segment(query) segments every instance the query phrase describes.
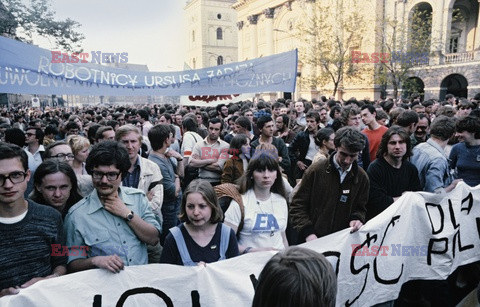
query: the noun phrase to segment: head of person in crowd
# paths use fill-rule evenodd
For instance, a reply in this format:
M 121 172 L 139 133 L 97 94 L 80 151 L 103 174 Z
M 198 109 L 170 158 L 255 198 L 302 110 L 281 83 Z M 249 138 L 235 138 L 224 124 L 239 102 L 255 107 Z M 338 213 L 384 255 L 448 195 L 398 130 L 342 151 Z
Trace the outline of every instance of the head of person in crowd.
M 187 224 L 193 224 L 193 226 L 198 226 L 199 222 L 198 214 L 195 210 L 195 204 L 203 204 L 207 205 L 201 210 L 202 222 L 207 222 L 211 224 L 216 224 L 223 221 L 223 212 L 220 206 L 214 189 L 208 181 L 196 179 L 189 184 L 185 190 L 182 199 L 180 210 L 179 218 L 181 222 L 185 222 Z
M 439 139 L 441 141 L 446 141 L 448 140 L 454 135 L 455 131 L 456 122 L 455 118 L 444 116 L 440 116 L 436 118 L 435 119 L 430 128 L 430 135 L 435 138 Z
M 94 145 L 86 161 L 86 170 L 92 177 L 92 182 L 100 197 L 106 197 L 117 192 L 122 180 L 127 174 L 131 164 L 127 150 L 124 145 L 118 142 L 108 140 Z
M 328 153 L 333 152 L 335 149 L 334 139 L 335 137 L 335 131 L 331 128 L 323 128 L 319 130 L 318 130 L 316 134 L 314 139 L 315 143 L 319 148 L 322 152 Z
M 93 145 L 96 143 L 96 134 L 98 130 L 101 126 L 101 125 L 94 123 L 92 125 L 92 122 L 88 128 L 87 135 L 87 136 L 92 146 Z
M 459 117 L 464 117 L 470 115 L 470 114 L 474 107 L 473 103 L 469 101 L 466 99 L 461 99 L 457 105 L 457 111 L 456 116 Z
M 106 125 L 112 127 L 114 130 L 115 131 L 120 127 L 119 122 L 115 120 L 108 120 L 106 123 Z
M 65 125 L 64 131 L 66 136 L 71 135 L 78 135 L 80 131 L 80 129 L 76 122 L 70 121 Z
M 116 113 L 113 115 L 114 121 L 115 119 L 118 123 L 120 127 L 121 126 L 125 124 L 126 123 L 125 114 L 121 113 Z
M 328 115 L 327 117 L 328 111 L 326 107 L 322 107 L 317 111 L 316 111 L 319 115 L 319 122 L 325 126 L 327 125 L 328 121 Z M 309 110 L 308 112 L 310 112 Z
M 241 194 L 245 194 L 247 191 L 256 187 L 262 189 L 268 188 L 271 192 L 279 194 L 287 199 L 281 171 L 278 161 L 278 152 L 274 152 L 273 150 L 264 150 L 260 148 L 257 148 L 254 155 L 251 160 L 250 160 L 246 171 L 239 180 L 239 190 Z
M 282 114 L 278 116 L 277 116 L 275 120 L 276 127 L 276 131 L 282 133 L 289 129 L 289 118 L 286 114 Z
M 38 146 L 43 144 L 45 134 L 41 128 L 31 126 L 25 129 L 25 144 L 28 146 L 34 145 Z
M 382 157 L 388 159 L 390 158 L 395 160 L 400 159 L 403 161 L 410 157 L 412 154 L 412 149 L 411 140 L 409 135 L 403 127 L 397 126 L 392 126 L 386 131 L 382 137 L 376 156 L 378 158 Z
M 248 159 L 250 158 L 250 153 L 251 149 L 250 144 L 250 139 L 244 134 L 237 134 L 237 135 L 233 137 L 231 141 L 230 140 L 229 154 L 237 158 L 238 159 L 239 158 L 242 153 L 244 157 Z
M 390 124 L 392 125 L 396 125 L 396 123 L 398 116 L 402 113 L 406 111 L 407 110 L 401 107 L 394 107 L 396 108 L 391 108 L 393 109 L 389 112 L 390 120 Z
M 341 122 L 343 126 L 348 126 L 360 131 L 362 127 L 362 121 L 361 117 L 360 110 L 355 104 L 351 104 L 349 105 L 344 107 L 341 114 L 340 121 Z
M 305 106 L 303 100 L 300 100 L 296 102 L 295 103 L 294 107 L 297 113 L 297 115 L 299 115 L 303 114 L 305 110 Z
M 184 133 L 189 131 L 192 132 L 198 133 L 198 122 L 196 118 L 191 116 L 185 116 L 185 117 L 182 122 L 182 126 L 183 130 Z
M 139 129 L 135 126 L 130 124 L 127 124 L 122 126 L 116 131 L 115 136 L 115 140 L 123 144 L 128 152 L 129 158 L 131 162 L 135 162 L 137 160 L 142 143 L 143 138 L 141 133 Z
M 375 116 L 377 123 L 378 123 L 383 126 L 387 126 L 389 122 L 389 117 L 387 113 L 382 109 L 383 110 L 377 110 L 376 117 Z
M 275 126 L 273 120 L 271 116 L 261 116 L 257 121 L 257 126 L 260 132 L 262 137 L 266 138 L 273 137 L 274 132 L 275 130 Z
M 274 117 L 278 117 L 280 114 L 280 112 L 281 108 L 285 106 L 283 103 L 276 101 L 278 102 L 275 102 L 272 106 L 272 110 Z
M 88 139 L 88 138 L 82 136 L 76 135 L 71 135 L 73 136 L 68 136 L 66 140 L 67 144 L 71 147 L 73 155 L 74 155 L 74 162 L 81 164 L 85 162 L 88 156 L 90 148 L 90 143 Z
M 422 104 L 425 108 L 425 114 L 429 117 L 430 117 L 433 111 L 434 101 L 430 99 L 423 102 L 422 103 Z
M 51 206 L 58 210 L 64 218 L 69 209 L 76 203 L 82 199 L 81 195 L 78 192 L 77 178 L 72 168 L 69 164 L 52 159 L 42 162 L 35 172 L 34 177 L 34 184 L 35 188 L 30 198 L 37 203 Z
M 14 144 L 23 148 L 25 145 L 26 137 L 24 131 L 19 128 L 10 128 L 5 130 L 5 136 L 4 138 L 6 143 Z
M 336 162 L 344 171 L 350 168 L 352 165 L 358 158 L 359 153 L 362 151 L 365 145 L 365 138 L 361 132 L 354 128 L 350 127 L 344 127 L 337 130 L 335 135 L 334 142 L 336 150 L 335 159 Z
M 330 109 L 329 115 L 332 120 L 340 118 L 342 114 L 342 107 L 336 104 Z
M 211 118 L 208 123 L 208 138 L 211 142 L 215 142 L 219 139 L 220 135 L 221 132 L 223 128 L 223 124 L 221 120 L 221 119 L 214 117 L 215 118 Z
M 245 116 L 239 116 L 235 121 L 235 129 L 237 132 L 237 134 L 249 134 L 251 130 L 251 121 Z
M 55 137 L 58 133 L 58 129 L 53 125 L 47 125 L 44 132 L 45 134 L 43 145 L 47 146 L 48 145 L 51 143 L 53 143 L 55 139 Z
M 425 107 L 421 104 L 419 103 L 417 104 L 412 107 L 412 110 L 418 114 L 423 114 L 427 113 L 425 111 Z
M 168 124 L 172 124 L 172 117 L 171 115 L 167 113 L 164 113 L 159 116 L 159 118 L 158 123 L 164 125 Z
M 149 121 L 149 115 L 147 111 L 143 109 L 140 109 L 136 111 L 136 118 L 142 125 L 145 122 Z
M 220 104 L 216 106 L 216 108 L 217 116 L 221 119 L 225 119 L 228 115 L 228 107 L 224 104 Z
M 315 307 L 320 306 L 327 307 L 331 307 L 335 306 L 337 290 L 337 279 L 332 266 L 325 257 L 321 254 L 312 250 L 300 247 L 290 247 L 273 256 L 266 264 L 259 276 L 255 291 L 252 307 L 294 307 L 298 306 L 307 307 Z
M 4 205 L 9 204 L 23 205 L 23 204 L 18 203 L 24 199 L 24 194 L 27 188 L 27 183 L 30 178 L 30 171 L 28 168 L 28 157 L 25 151 L 20 147 L 14 144 L 8 143 L 0 143 L 0 173 L 3 173 L 0 177 L 0 204 Z
M 466 117 L 459 119 L 456 124 L 456 136 L 460 142 L 464 142 L 469 145 L 472 145 L 476 143 L 480 140 L 480 118 L 473 116 L 466 116 Z
M 426 141 L 427 137 L 429 133 L 430 125 L 430 119 L 425 115 L 419 115 L 419 121 L 418 121 L 414 135 L 417 140 Z
M 152 147 L 152 150 L 156 151 L 160 149 L 164 146 L 167 148 L 171 146 L 172 142 L 171 140 L 174 139 L 174 135 L 171 130 L 171 125 L 164 125 L 158 124 L 160 125 L 156 125 L 149 130 L 148 135 L 149 140 Z
M 73 123 L 77 124 L 79 131 L 82 131 L 83 127 L 83 123 L 81 117 L 77 115 L 70 115 L 68 119 L 68 122 L 75 122 Z
M 100 127 L 99 127 L 95 135 L 95 143 L 96 143 L 108 140 L 114 140 L 115 138 L 115 133 L 114 129 L 110 126 L 102 126 Z
M 361 115 L 363 123 L 367 126 L 372 127 L 373 122 L 376 122 L 376 115 L 377 111 L 375 107 L 374 106 L 370 104 L 367 104 L 361 107 Z
M 250 121 L 252 124 L 254 121 L 254 115 L 252 110 L 250 109 L 246 109 L 248 110 L 243 111 L 243 116 L 247 117 Z
M 180 127 L 182 127 L 183 115 L 180 113 L 178 113 L 174 115 L 175 121 L 174 119 L 174 124 Z
M 452 106 L 448 104 L 444 105 L 443 105 L 438 108 L 435 114 L 437 116 L 443 115 L 451 117 L 455 116 L 456 112 L 455 108 Z
M 454 95 L 452 94 L 447 94 L 445 97 L 445 99 L 449 104 L 453 106 L 454 105 L 456 104 L 456 99 Z
M 412 110 L 406 110 L 399 115 L 396 120 L 396 125 L 403 127 L 408 134 L 411 135 L 415 132 L 419 121 L 419 114 L 416 112 Z M 423 115 L 425 116 L 424 112 Z
M 45 147 L 45 159 L 55 159 L 61 162 L 65 162 L 72 166 L 74 158 L 75 157 L 71 148 L 65 141 L 57 141 Z
M 309 134 L 315 134 L 317 131 L 319 127 L 320 121 L 320 117 L 319 113 L 313 110 L 311 110 L 305 115 L 307 124 L 306 129 L 307 130 Z

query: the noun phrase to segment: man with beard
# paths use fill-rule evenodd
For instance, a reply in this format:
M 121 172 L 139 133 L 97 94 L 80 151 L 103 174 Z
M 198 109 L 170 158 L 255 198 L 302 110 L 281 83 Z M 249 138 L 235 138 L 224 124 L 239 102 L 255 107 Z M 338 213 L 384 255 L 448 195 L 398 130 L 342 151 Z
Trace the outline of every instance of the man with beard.
M 383 135 L 376 155 L 377 159 L 371 163 L 367 171 L 370 181 L 370 187 L 369 200 L 367 204 L 367 221 L 379 214 L 400 197 L 405 191 L 420 191 L 421 189 L 417 168 L 406 159 L 411 156 L 412 149 L 409 135 L 401 126 L 392 126 Z
M 317 111 L 309 111 L 306 115 L 306 121 L 307 125 L 305 130 L 297 134 L 297 135 L 294 139 L 290 145 L 289 149 L 290 159 L 293 163 L 293 173 L 294 179 L 301 179 L 305 171 L 312 163 L 313 158 L 318 151 L 318 147 L 314 141 L 314 137 L 318 130 L 320 122 L 320 117 Z
M 229 144 L 219 138 L 223 125 L 222 121 L 218 118 L 210 118 L 208 129 L 209 134 L 204 140 L 200 140 L 194 147 L 192 155 L 188 162 L 189 165 L 193 167 L 199 168 L 199 178 L 209 181 L 214 186 L 220 184 L 224 162 L 229 158 L 228 152 Z
M 414 135 L 413 135 L 416 141 L 416 145 L 427 141 L 429 137 L 431 120 L 425 115 L 420 114 L 422 115 L 419 115 L 419 120 L 415 130 Z
M 119 272 L 126 266 L 148 264 L 147 245 L 156 245 L 159 241 L 161 228 L 150 207 L 144 192 L 140 190 L 121 186 L 122 180 L 126 175 L 131 165 L 127 149 L 120 143 L 113 141 L 104 141 L 94 146 L 87 159 L 86 164 L 87 173 L 91 174 L 95 190 L 89 195 L 71 208 L 65 219 L 65 229 L 67 236 L 67 245 L 69 249 L 68 269 L 73 272 L 96 268 L 102 268 L 115 273 Z M 80 246 L 88 246 L 86 253 L 76 253 L 71 249 Z

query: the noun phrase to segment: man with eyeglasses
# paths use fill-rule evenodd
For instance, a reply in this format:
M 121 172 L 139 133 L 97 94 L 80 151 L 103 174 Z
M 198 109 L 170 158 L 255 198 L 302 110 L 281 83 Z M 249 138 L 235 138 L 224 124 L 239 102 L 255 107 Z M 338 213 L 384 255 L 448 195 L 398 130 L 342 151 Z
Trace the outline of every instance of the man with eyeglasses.
M 21 288 L 25 288 L 43 279 L 52 278 L 66 273 L 66 256 L 54 256 L 52 248 L 54 244 L 61 246 L 65 245 L 61 214 L 49 206 L 43 206 L 24 198 L 24 193 L 31 175 L 28 165 L 28 159 L 24 150 L 16 145 L 0 142 L 0 261 L 1 265 L 0 276 L 0 296 L 18 294 Z
M 148 264 L 147 245 L 156 245 L 159 241 L 161 228 L 154 215 L 149 205 L 148 200 L 143 191 L 136 189 L 121 186 L 122 180 L 126 175 L 131 165 L 128 152 L 124 145 L 114 141 L 103 141 L 93 147 L 86 161 L 87 172 L 91 175 L 95 189 L 92 193 L 71 208 L 65 219 L 65 227 L 67 238 L 67 245 L 70 250 L 78 246 L 88 246 L 86 255 L 69 252 L 68 267 L 70 271 L 80 271 L 95 268 L 101 268 L 116 273 L 130 265 Z
M 358 153 L 364 148 L 365 139 L 361 132 L 351 127 L 345 127 L 337 130 L 334 141 L 336 152 L 327 159 L 314 163 L 306 170 L 297 192 L 293 197 L 290 207 L 289 217 L 292 224 L 299 234 L 299 241 L 311 241 L 351 226 L 351 232 L 357 231 L 363 224 L 365 220 L 369 189 L 369 180 L 365 171 L 357 165 Z
M 48 146 L 45 150 L 45 159 L 55 159 L 61 162 L 65 162 L 69 164 L 71 167 L 73 164 L 74 156 L 71 147 L 64 141 L 56 141 Z

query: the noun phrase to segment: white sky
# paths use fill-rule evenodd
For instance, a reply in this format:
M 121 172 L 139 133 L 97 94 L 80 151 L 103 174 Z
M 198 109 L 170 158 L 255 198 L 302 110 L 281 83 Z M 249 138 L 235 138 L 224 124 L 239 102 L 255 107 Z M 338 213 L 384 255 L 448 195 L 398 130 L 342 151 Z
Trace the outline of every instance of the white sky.
M 77 30 L 85 35 L 83 43 L 84 52 L 98 51 L 115 53 L 128 52 L 128 62 L 135 64 L 147 64 L 150 71 L 166 71 L 183 70 L 183 65 L 185 54 L 185 40 L 183 10 L 186 0 L 84 0 L 80 1 L 66 0 L 51 0 L 52 9 L 56 11 L 56 19 L 70 18 L 83 25 Z M 43 41 L 34 41 L 43 48 L 55 49 L 53 45 Z

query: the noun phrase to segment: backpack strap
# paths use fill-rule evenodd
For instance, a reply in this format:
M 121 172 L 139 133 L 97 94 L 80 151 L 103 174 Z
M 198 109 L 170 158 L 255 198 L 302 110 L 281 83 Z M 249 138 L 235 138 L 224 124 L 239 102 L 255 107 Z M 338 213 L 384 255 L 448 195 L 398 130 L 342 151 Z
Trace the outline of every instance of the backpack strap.
M 223 260 L 226 259 L 226 251 L 228 250 L 231 228 L 226 225 L 222 223 L 221 235 L 220 242 L 220 256 L 219 260 Z
M 176 226 L 169 229 L 170 232 L 174 238 L 180 255 L 184 266 L 196 266 L 196 263 L 193 262 L 190 256 L 180 227 Z

